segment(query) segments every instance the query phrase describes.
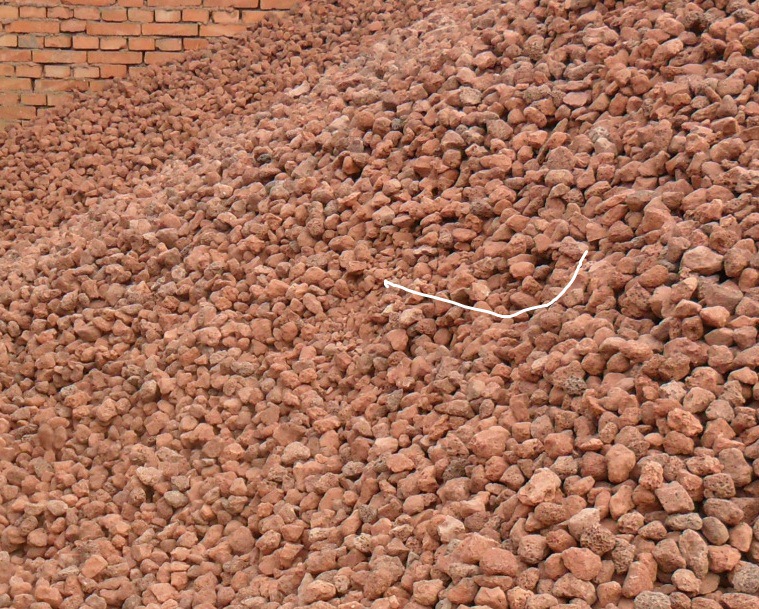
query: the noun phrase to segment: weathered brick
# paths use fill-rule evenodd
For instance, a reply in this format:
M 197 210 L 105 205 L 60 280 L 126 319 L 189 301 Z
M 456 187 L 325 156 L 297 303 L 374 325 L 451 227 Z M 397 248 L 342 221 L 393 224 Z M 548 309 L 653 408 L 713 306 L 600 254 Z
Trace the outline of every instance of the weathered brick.
M 147 23 L 142 25 L 142 33 L 145 35 L 170 36 L 194 36 L 198 35 L 198 24 L 175 24 L 159 23 Z
M 88 23 L 86 30 L 87 34 L 101 36 L 132 36 L 139 35 L 140 31 L 140 23 L 126 23 Z
M 136 8 L 144 6 L 144 0 L 117 0 L 118 5 L 129 8 Z
M 61 32 L 72 33 L 77 33 L 84 32 L 86 28 L 86 22 L 78 19 L 74 19 L 70 20 L 67 20 L 60 23 Z
M 36 93 L 30 93 L 26 94 L 21 94 L 20 99 L 21 104 L 33 106 L 43 106 L 47 104 L 46 98 L 46 94 Z
M 72 45 L 74 49 L 85 50 L 91 50 L 99 48 L 99 38 L 85 35 L 79 35 L 73 37 L 72 41 Z
M 212 8 L 259 8 L 259 0 L 205 0 L 203 4 L 207 7 Z
M 86 52 L 73 50 L 36 50 L 32 52 L 32 61 L 39 63 L 82 63 L 86 61 Z
M 150 6 L 163 8 L 168 7 L 183 7 L 181 8 L 189 7 L 202 6 L 202 0 L 147 0 L 147 5 Z
M 128 46 L 129 50 L 138 51 L 151 51 L 155 49 L 156 43 L 154 38 L 146 37 L 133 37 L 128 39 Z
M 160 23 L 177 23 L 181 21 L 181 11 L 177 10 L 155 9 L 155 22 Z
M 62 35 L 49 36 L 44 38 L 44 46 L 48 48 L 55 48 L 64 49 L 71 48 L 72 42 L 72 36 L 64 34 Z
M 247 31 L 247 26 L 243 24 L 213 24 L 209 25 L 200 25 L 200 36 L 208 36 L 213 37 L 217 36 L 222 37 L 231 37 L 238 36 Z
M 0 77 L 7 77 L 17 75 L 15 71 L 15 66 L 11 64 L 4 63 L 0 63 Z
M 70 8 L 59 6 L 55 7 L 47 8 L 47 17 L 51 19 L 69 19 L 73 17 L 74 11 Z
M 123 37 L 104 37 L 100 39 L 100 49 L 105 50 L 116 50 L 125 49 L 127 45 L 127 39 Z
M 40 78 L 42 75 L 42 66 L 37 64 L 21 64 L 16 67 L 16 76 L 20 77 L 31 78 Z
M 54 107 L 71 103 L 74 99 L 71 93 L 62 93 L 52 93 L 47 95 L 47 105 Z
M 23 62 L 32 60 L 32 51 L 19 49 L 0 49 L 0 62 Z
M 212 19 L 214 23 L 222 24 L 239 23 L 240 19 L 240 14 L 238 10 L 233 10 L 229 11 L 214 11 L 212 14 Z
M 129 66 L 128 73 L 130 78 L 135 79 L 139 78 L 145 75 L 149 68 L 143 65 L 144 66 Z
M 150 64 L 157 64 L 169 62 L 174 61 L 181 57 L 181 53 L 160 52 L 156 51 L 157 52 L 145 52 L 145 63 Z
M 5 20 L 18 19 L 20 14 L 19 7 L 7 6 L 0 6 L 0 20 Z
M 18 36 L 15 34 L 0 34 L 0 47 L 16 47 L 18 43 Z
M 156 43 L 156 48 L 160 51 L 181 51 L 183 47 L 181 38 L 160 38 L 155 41 Z
M 31 34 L 22 34 L 18 36 L 17 47 L 25 49 L 35 49 L 42 48 L 44 44 L 44 37 L 42 36 Z
M 142 62 L 142 53 L 134 51 L 89 51 L 87 59 L 90 63 L 97 64 L 138 64 Z
M 183 43 L 186 50 L 192 50 L 205 49 L 209 47 L 210 43 L 207 39 L 203 38 L 186 38 Z
M 88 87 L 87 82 L 82 80 L 48 79 L 39 79 L 34 81 L 34 88 L 35 92 L 60 91 L 71 91 L 75 90 L 86 91 Z
M 209 19 L 210 11 L 206 9 L 186 9 L 182 11 L 182 20 L 186 22 L 194 22 L 207 23 Z
M 71 67 L 68 65 L 45 65 L 43 73 L 46 78 L 69 78 L 71 75 Z
M 103 21 L 110 22 L 122 22 L 127 20 L 127 9 L 122 7 L 111 7 L 105 8 L 100 10 L 100 16 Z
M 253 10 L 249 10 L 247 11 L 242 11 L 242 23 L 249 25 L 258 23 L 265 18 L 267 13 L 265 11 Z
M 18 33 L 58 33 L 60 30 L 60 23 L 56 20 L 40 21 L 34 20 L 18 20 L 11 23 L 6 26 L 6 31 Z
M 261 0 L 261 8 L 265 10 L 276 9 L 289 9 L 296 5 L 297 0 Z
M 107 6 L 114 4 L 114 0 L 62 0 L 63 5 L 81 5 L 96 6 L 100 7 Z
M 99 66 L 100 70 L 100 74 L 102 78 L 122 78 L 127 76 L 127 66 L 120 64 L 108 64 Z
M 0 94 L 0 106 L 11 105 L 19 103 L 20 97 L 19 93 L 10 92 L 4 92 Z
M 32 87 L 32 81 L 28 78 L 14 78 L 0 78 L 0 91 L 19 91 L 30 90 Z
M 45 7 L 31 6 L 22 6 L 17 9 L 18 11 L 18 17 L 22 19 L 45 19 L 47 15 L 46 14 L 47 12 Z
M 87 81 L 89 85 L 89 89 L 93 91 L 102 91 L 108 88 L 112 85 L 111 81 L 107 79 L 103 80 L 97 80 Z
M 36 116 L 36 108 L 29 105 L 9 105 L 0 107 L 0 119 L 11 120 L 20 120 L 31 119 Z
M 154 19 L 154 11 L 137 8 L 129 8 L 128 11 L 128 18 L 130 21 L 145 22 L 152 22 Z
M 74 16 L 76 19 L 89 20 L 98 20 L 100 17 L 100 13 L 98 9 L 90 6 L 83 6 L 74 8 Z
M 100 75 L 100 69 L 96 66 L 74 66 L 72 74 L 74 78 L 98 78 Z

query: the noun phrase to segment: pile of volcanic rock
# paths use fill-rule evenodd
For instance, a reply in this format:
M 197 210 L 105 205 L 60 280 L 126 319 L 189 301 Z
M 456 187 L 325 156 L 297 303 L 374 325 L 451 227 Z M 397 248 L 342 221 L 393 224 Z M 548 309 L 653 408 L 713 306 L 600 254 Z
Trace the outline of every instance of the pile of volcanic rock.
M 257 25 L 243 41 L 225 42 L 12 129 L 0 137 L 0 386 L 0 606 L 22 609 L 296 609 L 371 609 L 487 607 L 494 609 L 758 609 L 759 599 L 759 11 L 748 1 L 597 3 L 585 1 L 312 0 L 287 17 Z M 556 304 L 508 321 L 383 287 L 384 280 L 502 314 L 548 302 L 567 285 L 584 251 L 590 252 L 576 279 Z

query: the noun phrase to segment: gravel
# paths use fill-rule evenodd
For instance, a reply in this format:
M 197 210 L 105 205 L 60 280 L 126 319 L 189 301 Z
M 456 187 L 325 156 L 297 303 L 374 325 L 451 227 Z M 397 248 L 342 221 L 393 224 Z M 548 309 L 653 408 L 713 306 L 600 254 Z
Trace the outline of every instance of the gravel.
M 0 444 L 0 607 L 75 609 L 81 607 L 294 609 L 488 606 L 494 609 L 536 609 L 564 606 L 634 609 L 756 609 L 759 554 L 759 346 L 759 94 L 759 14 L 750 2 L 493 2 L 312 1 L 290 15 L 256 25 L 247 38 L 200 51 L 0 135 Z M 590 255 L 568 292 L 550 308 L 505 321 L 382 287 L 385 280 L 503 314 L 549 301 L 566 284 L 584 251 Z

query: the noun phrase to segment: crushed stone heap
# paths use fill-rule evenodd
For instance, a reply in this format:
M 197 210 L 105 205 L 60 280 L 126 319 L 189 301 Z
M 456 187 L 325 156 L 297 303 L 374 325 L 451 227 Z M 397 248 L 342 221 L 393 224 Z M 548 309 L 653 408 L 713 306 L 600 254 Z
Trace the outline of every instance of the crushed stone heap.
M 310 0 L 292 15 L 260 24 L 243 41 L 228 41 L 61 109 L 0 135 L 0 608 L 29 609 L 361 609 L 488 607 L 494 609 L 757 609 L 759 594 L 759 93 L 759 11 L 748 0 L 673 2 Z M 507 322 L 382 287 L 385 280 L 503 314 L 548 301 L 566 284 L 584 251 L 590 251 L 576 281 L 556 305 Z

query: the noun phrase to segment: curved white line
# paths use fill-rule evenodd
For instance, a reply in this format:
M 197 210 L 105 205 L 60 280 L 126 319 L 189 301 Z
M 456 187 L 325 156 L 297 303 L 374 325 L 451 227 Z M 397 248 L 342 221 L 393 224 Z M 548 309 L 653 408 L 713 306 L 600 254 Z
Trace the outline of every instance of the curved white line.
M 506 314 L 500 314 L 484 309 L 464 305 L 454 301 L 440 297 L 427 294 L 404 287 L 386 280 L 383 282 L 385 288 L 393 287 L 421 297 L 432 299 L 459 307 L 468 310 L 485 313 L 503 319 L 510 319 L 530 311 L 546 308 L 557 302 L 568 290 L 576 278 L 579 272 L 583 262 L 589 251 L 584 251 L 568 284 L 561 290 L 557 296 L 547 303 L 526 308 L 514 313 Z

